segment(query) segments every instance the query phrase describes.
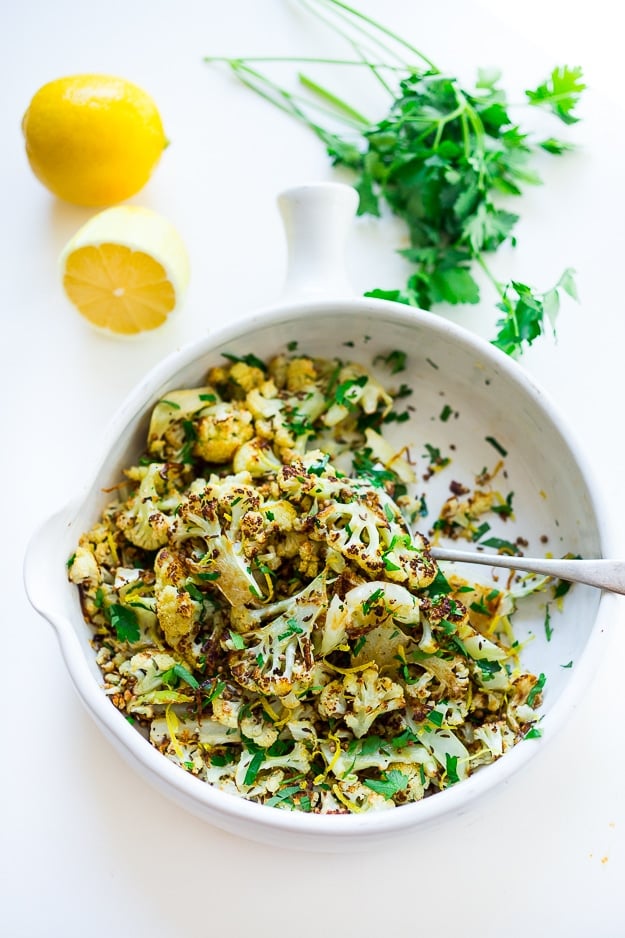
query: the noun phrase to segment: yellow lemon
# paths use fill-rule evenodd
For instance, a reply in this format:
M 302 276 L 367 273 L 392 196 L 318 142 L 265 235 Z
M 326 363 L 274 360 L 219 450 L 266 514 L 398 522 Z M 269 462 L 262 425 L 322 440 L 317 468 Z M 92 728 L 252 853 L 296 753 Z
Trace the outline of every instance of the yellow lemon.
M 112 205 L 133 195 L 143 187 L 150 177 L 167 143 L 159 113 L 153 100 L 145 91 L 124 79 L 106 75 L 84 74 L 57 79 L 41 87 L 34 96 L 22 120 L 27 157 L 34 173 L 45 186 L 60 198 L 79 205 L 96 206 Z
M 64 291 L 81 315 L 97 328 L 116 335 L 132 335 L 160 327 L 180 303 L 189 281 L 189 262 L 186 247 L 176 228 L 160 214 L 142 207 L 123 205 L 102 211 L 89 220 L 70 240 L 61 254 L 60 262 Z

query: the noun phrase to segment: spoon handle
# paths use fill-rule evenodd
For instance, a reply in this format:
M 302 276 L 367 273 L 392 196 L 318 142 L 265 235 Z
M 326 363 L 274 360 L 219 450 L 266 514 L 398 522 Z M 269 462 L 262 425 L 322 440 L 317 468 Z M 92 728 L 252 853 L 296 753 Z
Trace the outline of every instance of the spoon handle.
M 431 547 L 430 552 L 435 560 L 480 564 L 507 568 L 554 577 L 568 581 L 581 583 L 616 593 L 625 594 L 625 561 L 605 559 L 570 560 L 564 559 L 540 559 L 494 554 L 485 554 L 478 552 L 453 550 Z

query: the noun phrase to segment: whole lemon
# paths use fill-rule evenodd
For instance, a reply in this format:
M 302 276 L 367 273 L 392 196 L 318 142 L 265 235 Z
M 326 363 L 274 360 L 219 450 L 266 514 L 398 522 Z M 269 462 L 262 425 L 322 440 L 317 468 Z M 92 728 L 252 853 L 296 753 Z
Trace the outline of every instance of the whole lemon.
M 61 199 L 84 206 L 109 206 L 132 196 L 147 183 L 167 143 L 158 109 L 151 96 L 134 84 L 122 78 L 98 74 L 82 74 L 57 79 L 42 86 L 35 94 L 23 118 L 22 125 L 28 159 L 33 172 L 46 187 Z

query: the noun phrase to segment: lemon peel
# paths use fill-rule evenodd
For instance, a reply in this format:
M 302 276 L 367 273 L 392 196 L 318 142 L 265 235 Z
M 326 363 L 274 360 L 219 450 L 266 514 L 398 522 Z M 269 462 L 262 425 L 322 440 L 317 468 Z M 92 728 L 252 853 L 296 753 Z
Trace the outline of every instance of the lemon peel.
M 100 207 L 116 204 L 136 194 L 147 183 L 168 143 L 158 109 L 152 97 L 140 87 L 120 77 L 100 74 L 80 74 L 57 79 L 39 87 L 21 120 L 27 158 L 34 175 L 56 196 L 73 204 Z

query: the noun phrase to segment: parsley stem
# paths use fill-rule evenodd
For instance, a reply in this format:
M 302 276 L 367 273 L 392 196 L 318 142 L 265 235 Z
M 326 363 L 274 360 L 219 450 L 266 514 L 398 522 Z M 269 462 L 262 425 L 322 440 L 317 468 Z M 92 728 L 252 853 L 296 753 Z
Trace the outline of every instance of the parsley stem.
M 385 35 L 415 55 L 433 71 L 438 72 L 439 70 L 432 61 L 421 51 L 388 28 L 377 22 L 377 21 L 363 13 L 358 11 L 340 0 L 317 0 L 328 6 L 332 6 L 341 9 L 356 19 L 366 23 L 371 26 L 377 31 Z
M 234 61 L 257 64 L 278 64 L 282 63 L 333 65 L 356 67 L 371 67 L 404 73 L 408 67 L 404 63 L 394 64 L 382 61 L 376 62 L 367 62 L 362 59 L 339 59 L 309 56 L 247 56 L 243 59 L 220 56 L 205 56 L 203 61 L 207 63 L 220 63 L 229 65 Z
M 303 6 L 349 44 L 361 60 L 363 65 L 370 70 L 373 76 L 391 96 L 393 90 L 383 76 L 379 72 L 377 68 L 370 60 L 371 55 L 355 40 L 351 34 L 340 27 L 337 23 L 326 16 L 317 8 L 319 3 L 323 3 L 327 0 L 311 0 L 300 0 Z M 373 40 L 377 47 L 393 54 L 378 37 L 371 37 L 358 22 L 353 23 L 342 13 L 334 11 L 335 15 L 348 22 L 352 29 L 356 29 L 365 35 L 368 40 Z M 406 65 L 399 59 L 400 65 Z
M 302 73 L 299 73 L 298 78 L 303 87 L 326 102 L 340 113 L 345 118 L 354 122 L 364 128 L 367 128 L 371 122 L 366 119 L 361 113 L 357 111 L 343 100 Z
M 320 112 L 336 117 L 336 110 L 293 94 L 273 81 L 267 76 L 249 66 L 246 59 L 232 59 L 227 61 L 231 69 L 241 82 L 267 101 L 286 113 L 297 118 L 303 122 L 325 142 L 327 138 L 327 132 L 308 115 L 303 108 L 299 106 L 299 102 Z M 341 117 L 344 122 L 357 129 L 362 129 L 364 118 L 360 117 L 358 121 L 347 113 L 350 109 L 348 105 L 341 102 L 343 106 Z M 341 100 L 336 98 L 337 104 Z
M 483 254 L 479 253 L 474 256 L 477 263 L 494 287 L 500 299 L 500 306 L 512 328 L 513 334 L 520 348 L 521 338 L 518 319 L 515 306 L 509 299 L 505 288 L 495 277 L 484 259 Z

